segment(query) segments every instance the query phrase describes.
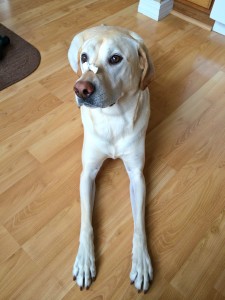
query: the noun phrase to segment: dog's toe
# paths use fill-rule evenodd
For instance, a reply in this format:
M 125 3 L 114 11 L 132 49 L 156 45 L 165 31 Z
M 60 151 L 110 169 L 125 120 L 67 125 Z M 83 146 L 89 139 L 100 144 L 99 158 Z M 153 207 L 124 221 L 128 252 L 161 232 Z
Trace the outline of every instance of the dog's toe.
M 130 281 L 132 285 L 133 283 L 135 287 L 138 291 L 139 292 L 144 291 L 144 293 L 146 293 L 150 287 L 150 283 L 153 279 L 153 271 L 150 258 L 147 251 L 139 251 L 139 249 L 133 253 L 132 268 L 130 275 Z
M 146 272 L 145 273 L 145 274 L 143 278 L 143 289 L 144 293 L 148 293 L 147 292 L 150 286 L 150 282 L 151 283 L 149 274 Z
M 79 271 L 77 277 L 73 276 L 73 278 L 76 282 L 76 283 L 80 288 L 80 290 L 86 289 L 88 290 L 92 282 L 92 278 L 90 272 L 90 270 L 86 271 L 85 269 L 85 271 L 81 268 Z
M 76 278 L 76 282 L 77 284 L 80 288 L 82 290 L 84 286 L 84 278 L 83 271 L 84 270 L 80 269 Z
M 80 291 L 81 290 L 85 289 L 88 290 L 90 286 L 95 279 L 95 278 L 96 277 L 91 275 L 96 273 L 94 272 L 93 271 L 93 267 L 91 268 L 88 266 L 86 266 L 85 269 L 81 267 L 80 267 L 76 276 L 74 275 L 73 274 L 73 278 L 76 282 L 76 284 L 80 287 Z M 92 268 L 92 273 L 91 271 Z
M 133 285 L 138 274 L 136 270 L 137 269 L 133 267 L 131 272 L 130 275 L 130 283 Z
M 75 263 L 73 270 L 73 279 L 80 288 L 80 290 L 86 289 L 87 290 L 88 290 L 91 284 L 95 279 L 96 275 L 94 259 L 81 259 L 80 255 L 76 260 Z
M 80 288 L 80 290 L 86 289 L 90 289 L 89 288 L 91 284 L 94 280 L 96 276 L 95 262 L 94 251 L 93 243 L 91 242 L 90 244 L 90 240 L 87 240 L 86 242 L 79 245 L 78 253 L 74 264 L 73 271 L 73 279 Z
M 84 279 L 84 285 L 87 290 L 90 286 L 92 282 L 91 277 L 90 270 L 88 268 L 85 270 Z
M 134 271 L 131 275 L 130 273 L 131 284 L 134 284 L 135 288 L 139 291 L 138 292 L 144 291 L 144 293 L 148 293 L 147 292 L 150 286 L 151 280 L 150 282 L 150 278 L 148 274 L 149 273 L 144 272 L 140 269 L 136 272 L 136 276 Z
M 139 272 L 136 279 L 134 284 L 136 288 L 138 291 L 139 292 L 141 292 L 143 284 L 143 278 L 142 273 L 140 270 Z

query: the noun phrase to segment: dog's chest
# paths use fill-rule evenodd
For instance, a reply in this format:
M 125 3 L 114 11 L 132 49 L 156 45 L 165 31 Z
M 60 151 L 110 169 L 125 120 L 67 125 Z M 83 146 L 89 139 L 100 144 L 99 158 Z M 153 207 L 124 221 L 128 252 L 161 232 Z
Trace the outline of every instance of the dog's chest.
M 95 110 L 82 107 L 82 120 L 84 127 L 85 134 L 88 138 L 88 142 L 94 144 L 96 148 L 105 153 L 108 157 L 115 158 L 120 157 L 130 150 L 133 144 L 142 137 L 144 137 L 148 122 L 149 116 L 149 105 L 144 106 L 140 105 L 138 109 L 134 104 L 131 110 L 120 110 L 114 114 L 111 113 L 111 107 L 108 114 L 106 109 L 102 110 Z
M 95 114 L 93 117 L 92 111 L 88 111 L 90 112 L 84 114 L 82 118 L 84 129 L 90 133 L 97 139 L 99 139 L 103 142 L 108 143 L 111 145 L 116 145 L 121 139 L 124 140 L 129 134 L 129 132 L 133 130 L 133 123 L 132 119 L 129 119 L 126 115 L 122 116 L 109 116 L 105 114 Z

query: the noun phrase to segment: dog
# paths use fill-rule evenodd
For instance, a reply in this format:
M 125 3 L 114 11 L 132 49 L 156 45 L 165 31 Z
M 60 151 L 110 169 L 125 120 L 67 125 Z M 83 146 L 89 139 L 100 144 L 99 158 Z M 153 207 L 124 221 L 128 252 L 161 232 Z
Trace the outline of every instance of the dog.
M 76 101 L 81 111 L 81 116 L 84 129 L 84 139 L 82 153 L 82 161 L 83 169 L 81 174 L 80 183 L 81 221 L 79 247 L 73 270 L 73 277 L 80 289 L 89 288 L 96 275 L 93 237 L 92 214 L 94 204 L 95 186 L 95 177 L 106 158 L 118 158 L 122 159 L 130 180 L 130 193 L 134 226 L 132 257 L 132 266 L 130 274 L 130 280 L 135 286 L 139 292 L 147 292 L 153 277 L 153 269 L 147 247 L 145 228 L 145 197 L 146 191 L 143 170 L 145 158 L 145 137 L 150 115 L 150 102 L 148 85 L 154 74 L 154 67 L 145 45 L 140 36 L 135 33 L 124 28 L 103 25 L 85 30 L 74 37 L 69 48 L 68 55 L 69 62 L 74 72 L 80 76 L 74 87 Z

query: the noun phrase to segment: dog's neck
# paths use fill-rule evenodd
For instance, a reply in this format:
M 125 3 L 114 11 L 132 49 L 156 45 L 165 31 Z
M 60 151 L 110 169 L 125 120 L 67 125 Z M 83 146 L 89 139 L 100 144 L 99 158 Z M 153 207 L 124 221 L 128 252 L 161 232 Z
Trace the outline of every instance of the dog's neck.
M 149 118 L 150 111 L 149 94 L 148 89 L 142 91 L 138 91 L 135 95 L 131 96 L 124 95 L 116 104 L 111 107 L 105 108 L 95 108 L 95 109 L 82 106 L 81 109 L 82 122 L 84 127 L 84 131 L 91 136 L 100 137 L 100 139 L 105 141 L 110 144 L 119 140 L 126 136 L 132 135 L 132 131 L 142 135 L 145 130 L 146 126 L 146 122 Z
M 96 135 L 97 131 L 101 135 L 102 128 L 108 128 L 108 132 L 111 132 L 112 134 L 109 139 L 114 137 L 114 135 L 118 137 L 123 133 L 124 129 L 129 130 L 133 130 L 136 125 L 141 128 L 146 125 L 141 123 L 146 119 L 145 115 L 149 115 L 149 93 L 148 89 L 144 90 L 145 91 L 140 90 L 136 93 L 132 95 L 125 95 L 114 105 L 110 107 L 106 108 L 90 108 L 83 106 L 81 107 L 82 117 L 82 121 L 85 129 L 86 128 L 90 133 L 93 129 Z

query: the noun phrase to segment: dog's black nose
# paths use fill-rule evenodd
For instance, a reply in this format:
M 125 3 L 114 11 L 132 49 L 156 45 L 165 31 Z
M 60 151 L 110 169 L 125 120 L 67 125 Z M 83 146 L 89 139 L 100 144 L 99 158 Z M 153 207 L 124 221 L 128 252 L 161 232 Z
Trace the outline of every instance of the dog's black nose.
M 88 81 L 84 81 L 80 80 L 82 81 L 77 81 L 74 87 L 74 90 L 76 94 L 78 97 L 83 99 L 84 100 L 91 96 L 94 93 L 95 89 L 94 85 L 90 82 Z

